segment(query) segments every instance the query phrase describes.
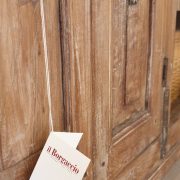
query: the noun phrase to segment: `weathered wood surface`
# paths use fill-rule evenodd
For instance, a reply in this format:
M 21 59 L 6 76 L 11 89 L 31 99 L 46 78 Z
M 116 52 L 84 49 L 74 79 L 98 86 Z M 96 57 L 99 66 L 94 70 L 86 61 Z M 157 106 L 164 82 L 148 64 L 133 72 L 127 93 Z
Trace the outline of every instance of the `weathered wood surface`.
M 160 162 L 160 158 L 159 147 L 160 149 L 159 138 L 142 153 L 129 164 L 115 179 L 120 180 L 144 180 L 148 179 L 149 174 L 150 174 L 159 166 Z
M 179 159 L 180 159 L 180 145 L 178 145 L 174 147 L 171 151 L 172 152 L 169 152 L 165 159 L 164 159 L 156 170 L 150 175 L 148 179 L 151 180 L 163 180 L 163 178 L 174 163 Z
M 34 167 L 36 163 L 39 156 L 39 152 L 37 153 L 36 153 L 30 156 L 22 161 L 21 161 L 13 166 L 1 172 L 0 173 L 0 178 L 3 180 L 28 180 L 30 177 Z
M 93 171 L 94 177 L 91 172 L 87 178 L 102 179 L 113 179 L 126 168 L 128 173 L 128 165 L 144 151 L 161 133 L 162 97 L 162 89 L 161 85 L 162 77 L 162 60 L 165 53 L 165 37 L 167 32 L 165 28 L 167 1 L 155 0 L 157 1 L 141 1 L 136 5 L 129 7 L 126 0 L 112 1 L 103 0 L 99 1 L 95 0 L 91 1 L 64 1 L 61 1 L 61 22 L 63 31 L 61 34 L 62 39 L 63 59 L 65 107 L 65 111 L 67 122 L 67 128 L 73 130 L 80 130 L 88 132 L 88 136 L 86 135 L 86 143 L 80 147 L 87 155 L 91 155 L 93 162 Z M 87 120 L 83 120 L 84 114 L 88 114 Z M 89 145 L 93 145 L 92 149 L 88 150 Z M 155 154 L 152 148 L 149 153 Z
M 179 115 L 179 119 L 170 125 L 169 130 L 168 136 L 167 149 L 168 152 L 171 151 L 172 148 L 177 145 L 180 144 L 180 117 Z
M 91 0 L 60 0 L 61 34 L 62 54 L 63 70 L 63 84 L 65 116 L 66 126 L 67 130 L 71 131 L 80 132 L 84 132 L 83 137 L 79 145 L 80 152 L 81 151 L 91 159 L 93 159 L 92 149 L 93 149 L 92 127 L 93 123 L 92 114 L 92 74 L 91 43 L 91 25 L 90 17 L 91 9 Z M 93 177 L 92 162 L 85 176 L 87 180 Z
M 113 179 L 131 163 L 133 159 L 140 155 L 160 134 L 161 130 L 160 126 L 161 122 L 161 89 L 162 61 L 161 61 L 164 45 L 164 37 L 165 33 L 164 28 L 165 2 L 160 0 L 155 3 L 147 1 L 141 1 L 133 7 L 129 7 L 126 1 L 93 1 L 92 6 L 92 35 L 93 59 L 94 57 L 93 66 L 94 74 L 93 85 L 94 108 L 95 132 L 95 160 L 94 164 L 95 168 L 95 179 Z M 132 38 L 127 41 L 133 30 L 129 28 L 129 34 L 124 34 L 124 30 L 129 27 L 124 27 L 126 21 L 131 25 L 136 27 L 138 32 L 143 26 L 145 31 L 143 40 L 136 32 Z M 134 88 L 134 92 L 129 100 L 122 99 L 128 90 L 128 83 L 132 83 L 132 85 L 139 88 Z M 123 63 L 125 55 L 129 56 L 129 62 L 142 64 L 142 71 L 139 73 L 139 67 L 136 68 L 127 63 Z M 136 45 L 143 48 L 137 49 L 134 47 L 133 51 L 123 49 L 123 44 L 133 43 L 134 39 Z M 128 82 L 126 78 L 125 79 L 124 64 L 126 64 L 127 72 L 131 77 Z M 140 103 L 143 100 L 142 106 L 135 101 L 139 95 L 137 91 L 141 92 Z M 147 19 L 139 18 L 145 13 L 149 18 Z M 141 56 L 143 63 L 135 62 L 140 60 L 137 57 Z M 133 18 L 138 19 L 136 25 L 132 25 L 136 22 Z M 142 86 L 137 85 L 140 79 Z M 149 53 L 149 58 L 147 63 L 147 53 Z M 152 40 L 148 46 L 149 38 Z M 126 13 L 129 13 L 128 19 L 126 16 Z M 140 78 L 137 82 L 135 78 Z M 122 87 L 127 84 L 126 88 Z M 142 79 L 147 76 L 144 80 Z
M 151 1 L 147 0 L 141 0 L 137 5 L 133 6 L 129 6 L 127 10 L 127 14 L 128 14 L 126 18 L 127 24 L 126 45 L 127 45 L 125 61 L 126 61 L 126 67 L 125 88 L 125 101 L 126 105 L 133 104 L 131 103 L 138 100 L 140 105 L 139 109 L 143 108 L 145 106 L 146 90 L 146 79 L 148 76 L 148 68 L 150 48 L 150 40 L 151 36 L 149 36 L 151 31 L 151 17 L 152 13 L 150 8 L 151 4 Z M 137 107 L 135 109 L 137 112 Z
M 135 6 L 127 6 L 127 1 L 112 1 L 111 16 L 111 44 L 110 48 L 111 52 L 112 74 L 112 102 L 113 110 L 112 108 L 113 128 L 114 128 L 118 125 L 124 123 L 128 120 L 132 119 L 135 115 L 139 114 L 146 109 L 145 104 L 147 93 L 147 84 L 146 80 L 148 77 L 148 70 L 150 61 L 149 57 L 150 49 L 150 42 L 151 22 L 150 22 L 152 14 L 150 7 L 152 4 L 145 0 L 141 1 Z
M 45 0 L 45 5 L 50 65 L 53 106 L 53 114 L 56 129 L 65 129 L 73 131 L 80 131 L 84 133 L 79 149 L 93 160 L 84 179 L 96 179 L 100 180 L 113 179 L 145 179 L 160 165 L 160 154 L 159 137 L 161 133 L 162 95 L 161 79 L 162 75 L 162 60 L 165 55 L 172 55 L 171 44 L 168 40 L 173 32 L 172 28 L 167 29 L 165 22 L 168 18 L 168 22 L 173 23 L 169 18 L 175 16 L 172 12 L 167 16 L 167 8 L 171 7 L 168 0 L 140 0 L 137 5 L 129 6 L 127 0 L 85 0 Z M 0 179 L 28 179 L 38 155 L 33 155 L 41 149 L 48 134 L 48 110 L 43 53 L 39 0 L 15 0 L 11 2 L 2 0 L 0 8 L 0 47 L 2 52 L 0 56 L 0 150 Z M 179 129 L 179 125 L 171 128 L 169 135 L 168 148 L 176 144 L 179 138 L 175 138 L 175 133 Z M 144 169 L 139 167 L 144 165 Z
M 176 0 L 177 4 L 176 2 L 176 7 L 179 12 L 180 10 L 180 0 Z
M 112 65 L 110 60 L 111 56 L 110 51 L 111 41 L 110 37 L 111 29 L 111 17 L 109 16 L 111 13 L 111 1 L 103 0 L 101 1 L 97 0 L 93 0 L 92 3 L 92 49 L 93 59 L 92 63 L 93 73 L 93 119 L 95 122 L 93 127 L 94 137 L 94 179 L 107 179 L 108 175 L 107 169 L 108 165 L 108 158 L 109 144 L 110 140 L 109 137 L 111 133 L 109 129 L 109 123 L 110 117 L 111 105 L 110 98 L 111 100 L 110 88 L 112 83 L 110 73 L 111 75 L 111 65 Z
M 0 50 L 1 48 L 0 58 L 0 113 L 0 179 L 28 179 L 26 176 L 26 163 L 28 168 L 32 170 L 34 163 L 32 164 L 25 160 L 33 154 L 41 150 L 49 133 L 48 112 L 47 94 L 46 87 L 45 72 L 44 55 L 42 43 L 41 23 L 40 14 L 40 6 L 39 1 L 35 1 L 15 0 L 11 1 L 1 0 L 0 4 Z M 53 114 L 55 129 L 58 130 L 63 128 L 63 115 L 61 69 L 59 25 L 59 4 L 58 0 L 51 1 L 45 1 L 45 5 L 49 54 L 50 66 Z M 34 156 L 34 162 L 38 159 Z M 19 163 L 23 165 L 17 166 L 15 165 Z

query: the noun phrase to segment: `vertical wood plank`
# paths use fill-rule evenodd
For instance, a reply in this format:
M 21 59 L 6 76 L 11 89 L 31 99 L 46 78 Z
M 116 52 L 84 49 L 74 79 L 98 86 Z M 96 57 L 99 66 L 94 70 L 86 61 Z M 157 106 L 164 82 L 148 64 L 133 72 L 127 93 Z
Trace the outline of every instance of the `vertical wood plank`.
M 51 89 L 52 107 L 52 111 L 54 123 L 55 131 L 64 130 L 65 123 L 64 116 L 63 96 L 62 83 L 62 63 L 61 52 L 60 31 L 61 30 L 60 23 L 60 16 L 59 14 L 60 4 L 59 0 L 54 0 L 48 1 L 50 0 L 45 0 L 44 2 L 45 8 L 46 28 L 47 37 L 48 53 L 49 57 L 50 77 Z
M 135 5 L 128 5 L 128 1 L 112 1 L 112 16 L 111 21 L 112 26 L 111 31 L 111 39 L 112 37 L 111 46 L 112 76 L 112 104 L 113 132 L 117 133 L 122 126 L 132 121 L 143 114 L 146 109 L 145 104 L 147 104 L 146 100 L 148 95 L 146 90 L 149 83 L 147 80 L 148 74 L 150 70 L 149 64 L 150 62 L 149 56 L 150 52 L 151 25 L 152 15 L 152 8 L 151 10 L 152 2 L 150 1 L 144 0 L 139 2 Z
M 146 84 L 147 70 L 147 65 L 149 58 L 149 44 L 150 46 L 149 37 L 150 26 L 149 17 L 151 16 L 150 11 L 150 5 L 149 0 L 142 0 L 137 3 L 137 5 L 131 5 L 128 7 L 127 14 L 127 44 L 126 71 L 126 80 L 125 84 L 126 88 L 125 93 L 125 102 L 126 104 L 130 104 L 135 101 L 141 98 L 141 103 L 145 103 Z
M 101 0 L 102 1 L 93 0 L 92 7 L 92 44 L 93 50 L 92 48 L 93 60 L 93 98 L 94 96 L 93 103 L 94 101 L 93 108 L 93 119 L 95 123 L 94 132 L 94 144 L 95 148 L 94 151 L 96 159 L 95 158 L 94 165 L 95 166 L 94 173 L 95 171 L 94 178 L 97 179 L 101 179 L 106 180 L 108 176 L 107 171 L 108 162 L 109 138 L 111 132 L 109 131 L 110 109 L 111 104 L 110 100 L 111 74 L 110 50 L 110 46 L 111 40 L 110 41 L 111 27 L 111 1 Z
M 130 164 L 120 173 L 116 179 L 134 180 L 138 180 L 149 179 L 146 177 L 150 174 L 159 166 L 160 162 L 159 144 L 159 138 L 158 140 L 149 146 L 141 155 L 134 159 L 131 164 Z M 143 167 L 142 169 L 142 165 L 143 163 Z
M 61 34 L 63 58 L 63 82 L 64 90 L 65 118 L 67 123 L 66 126 L 67 130 L 78 132 L 83 132 L 84 134 L 79 146 L 80 151 L 92 159 L 92 75 L 91 66 L 92 62 L 91 55 L 91 1 L 73 0 L 68 1 L 62 0 L 61 3 L 60 14 L 61 12 L 61 26 L 62 30 Z M 92 179 L 92 162 L 86 174 L 85 179 Z
M 112 13 L 113 11 L 112 17 L 112 21 L 111 42 L 112 40 L 111 47 L 112 71 L 113 75 L 112 76 L 112 110 L 113 126 L 117 125 L 119 123 L 119 119 L 118 116 L 120 111 L 122 111 L 124 103 L 124 99 L 125 91 L 124 93 L 125 77 L 125 70 L 126 44 L 126 33 L 125 35 L 126 29 L 126 24 L 127 19 L 126 15 L 127 9 L 127 1 L 125 0 L 113 0 L 112 3 Z
M 27 1 L 19 0 L 11 1 L 2 0 L 0 8 L 0 48 L 2 53 L 0 55 L 0 81 L 1 85 L 0 90 L 0 159 L 0 167 L 2 172 L 0 176 L 2 180 L 4 172 L 3 170 L 14 167 L 16 170 L 15 164 L 22 162 L 31 155 L 39 151 L 43 147 L 49 132 L 48 109 L 45 72 L 44 55 L 42 43 L 41 23 L 40 12 L 40 6 L 39 1 Z M 52 99 L 53 113 L 55 129 L 58 130 L 63 129 L 63 109 L 61 69 L 61 63 L 59 27 L 59 9 L 59 0 L 50 1 L 45 2 L 48 41 L 51 79 Z M 22 177 L 27 180 L 26 172 Z M 22 174 L 25 169 L 22 168 Z M 31 169 L 34 167 L 31 164 Z

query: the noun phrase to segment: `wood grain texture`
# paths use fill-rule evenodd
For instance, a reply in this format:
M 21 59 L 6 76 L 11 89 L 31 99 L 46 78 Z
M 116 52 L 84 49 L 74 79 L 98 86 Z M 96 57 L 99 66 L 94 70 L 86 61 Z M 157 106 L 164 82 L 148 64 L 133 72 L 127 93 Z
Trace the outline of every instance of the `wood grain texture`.
M 62 75 L 63 77 L 62 70 L 61 46 L 60 35 L 60 29 L 61 31 L 60 23 L 60 19 L 59 14 L 60 4 L 59 0 L 54 0 L 48 1 L 50 0 L 45 0 L 44 4 L 45 6 L 46 29 L 47 33 L 47 37 L 48 53 L 49 57 L 50 75 L 51 90 L 52 104 L 52 109 L 55 131 L 64 130 L 65 125 L 64 114 L 63 96 L 62 81 Z
M 108 161 L 108 152 L 110 139 L 109 138 L 110 133 L 109 128 L 111 102 L 110 101 L 111 95 L 109 89 L 111 86 L 111 76 L 110 78 L 111 70 L 111 62 L 110 58 L 111 56 L 110 51 L 111 41 L 110 37 L 111 31 L 111 17 L 108 15 L 111 15 L 111 1 L 103 0 L 101 1 L 97 0 L 93 0 L 92 7 L 92 44 L 93 50 L 92 48 L 93 58 L 93 104 L 93 120 L 95 121 L 94 126 L 94 168 L 94 179 L 102 179 L 106 180 L 108 177 L 107 171 Z
M 61 34 L 62 46 L 63 68 L 63 82 L 64 98 L 65 110 L 66 128 L 68 131 L 79 132 L 84 132 L 83 137 L 79 145 L 80 152 L 82 152 L 91 159 L 93 159 L 92 150 L 92 122 L 93 124 L 92 117 L 92 72 L 91 65 L 92 67 L 91 56 L 91 25 L 90 27 L 91 19 L 91 1 L 73 0 L 65 1 L 67 0 L 60 0 L 60 10 L 61 26 L 62 30 Z M 93 178 L 92 162 L 85 176 L 85 179 L 89 179 Z
M 0 178 L 4 180 L 28 180 L 30 177 L 33 169 L 39 156 L 39 153 L 36 153 L 32 155 L 20 162 L 10 168 L 7 169 L 1 172 L 0 173 Z
M 160 152 L 159 137 L 161 133 L 163 96 L 162 83 L 162 61 L 164 56 L 172 57 L 173 49 L 172 43 L 175 20 L 174 4 L 167 0 L 139 0 L 137 5 L 130 6 L 126 0 L 85 0 L 45 0 L 45 9 L 46 13 L 48 53 L 50 61 L 51 86 L 53 107 L 53 115 L 56 130 L 63 129 L 76 132 L 83 132 L 84 136 L 79 146 L 80 151 L 93 160 L 86 174 L 84 179 L 95 179 L 99 180 L 114 179 L 148 179 L 153 171 L 155 179 L 162 176 L 157 173 L 165 163 L 167 157 L 160 161 Z M 41 150 L 49 131 L 48 122 L 48 110 L 43 49 L 42 42 L 39 0 L 15 0 L 11 2 L 2 0 L 0 8 L 0 48 L 3 53 L 0 54 L 0 150 L 0 179 L 18 179 L 23 180 L 28 179 L 37 159 L 39 150 Z M 177 143 L 180 137 L 175 135 L 179 130 L 179 123 L 169 127 L 169 139 L 167 145 L 168 154 Z M 170 83 L 171 71 L 168 71 L 168 88 Z M 174 161 L 168 160 L 166 164 L 170 164 Z M 173 25 L 168 29 L 168 23 Z
M 123 24 L 124 21 L 127 21 L 123 13 L 126 13 L 126 1 L 114 1 L 110 2 L 104 1 L 98 2 L 93 0 L 92 7 L 92 30 L 93 64 L 93 83 L 94 109 L 93 113 L 95 121 L 95 160 L 94 179 L 112 179 L 128 165 L 136 157 L 144 151 L 144 149 L 148 147 L 152 141 L 160 135 L 161 131 L 160 125 L 161 123 L 161 108 L 162 98 L 161 90 L 162 60 L 161 62 L 164 46 L 164 37 L 165 33 L 164 28 L 165 2 L 159 1 L 151 2 L 152 14 L 152 26 L 149 27 L 146 21 L 148 28 L 147 35 L 151 30 L 152 36 L 152 43 L 150 48 L 149 76 L 146 80 L 147 88 L 147 93 L 149 94 L 148 101 L 149 103 L 147 112 L 143 115 L 137 118 L 135 122 L 128 123 L 124 128 L 119 130 L 120 131 L 113 135 L 112 128 L 117 126 L 117 122 L 127 118 L 122 118 L 124 114 L 123 107 L 118 101 L 119 100 L 118 89 L 119 87 L 119 95 L 123 91 L 119 83 L 123 83 L 123 79 L 119 81 L 114 78 L 124 74 L 120 71 L 124 65 L 121 60 L 124 58 L 124 55 L 119 53 L 123 50 L 120 43 L 124 44 L 124 36 L 120 37 L 125 29 L 124 25 L 120 27 L 118 23 Z M 122 116 L 112 116 L 113 108 L 119 108 L 119 113 L 121 110 Z M 147 5 L 144 0 L 143 7 L 146 11 L 150 5 Z M 134 113 L 128 109 L 127 114 L 130 117 Z M 114 121 L 114 117 L 118 118 L 115 125 Z M 112 106 L 114 98 L 117 103 Z M 123 134 L 124 129 L 129 129 Z M 138 148 L 133 149 L 133 144 Z M 130 70 L 136 73 L 136 70 L 132 69 Z M 139 107 L 134 104 L 135 109 Z M 148 40 L 144 43 L 147 45 Z M 113 77 L 114 71 L 116 76 Z M 133 91 L 137 91 L 136 87 Z M 116 90 L 117 94 L 113 94 Z M 119 8 L 122 8 L 122 12 Z
M 43 54 L 40 12 L 40 8 L 39 1 L 20 1 L 16 0 L 11 2 L 2 0 L 0 8 L 0 46 L 1 50 L 0 59 L 0 81 L 1 85 L 0 90 L 0 159 L 1 159 L 0 164 L 1 171 L 4 170 L 0 175 L 0 179 L 3 179 L 5 170 L 10 167 L 15 168 L 12 172 L 15 172 L 16 167 L 14 165 L 22 161 L 30 156 L 38 151 L 42 148 L 49 133 L 48 110 L 47 96 L 45 75 L 44 52 Z M 63 106 L 62 91 L 61 70 L 61 66 L 59 30 L 59 22 L 58 18 L 59 10 L 58 1 L 54 0 L 53 2 L 45 1 L 48 43 L 49 50 L 50 70 L 51 75 L 52 99 L 54 125 L 56 130 L 63 129 Z M 21 179 L 27 179 L 25 169 L 21 168 L 22 174 Z
M 93 179 L 104 179 L 113 178 L 118 174 L 150 145 L 152 141 L 160 135 L 161 131 L 160 125 L 162 96 L 161 95 L 162 56 L 164 47 L 164 26 L 165 2 L 163 3 L 159 0 L 155 2 L 143 1 L 134 9 L 129 8 L 130 13 L 137 15 L 140 19 L 138 32 L 145 26 L 146 32 L 143 39 L 137 35 L 137 41 L 143 49 L 139 55 L 134 48 L 131 56 L 138 57 L 142 55 L 143 72 L 140 76 L 144 82 L 140 91 L 143 98 L 139 101 L 144 105 L 140 106 L 137 102 L 133 104 L 133 108 L 127 107 L 125 113 L 123 92 L 124 90 L 121 85 L 126 83 L 121 75 L 124 76 L 125 56 L 123 47 L 127 44 L 124 32 L 127 28 L 124 24 L 127 20 L 126 11 L 127 13 L 127 1 L 115 1 L 109 2 L 105 0 L 101 1 L 94 0 L 90 2 L 74 1 L 64 1 L 61 1 L 60 14 L 61 12 L 61 26 L 62 30 L 61 34 L 63 58 L 63 77 L 64 87 L 66 128 L 73 131 L 80 130 L 85 132 L 86 142 L 79 147 L 87 155 L 89 154 L 93 159 Z M 145 93 L 146 89 L 148 94 L 146 98 L 148 102 L 148 107 L 146 111 L 136 118 L 134 122 L 130 122 L 115 134 L 111 130 L 128 117 L 133 116 L 133 111 L 145 106 Z M 127 73 L 135 73 L 139 77 L 139 73 L 137 69 L 130 68 Z M 144 13 L 149 16 L 146 20 L 141 17 Z M 135 24 L 132 14 L 132 22 L 128 25 Z M 87 178 L 92 178 L 92 170 L 89 175 Z M 93 149 L 88 149 L 89 145 L 93 145 Z M 149 63 L 146 55 L 150 55 Z M 118 115 L 113 115 L 115 110 Z M 151 44 L 149 44 L 149 38 L 151 38 Z M 145 71 L 148 64 L 148 72 Z M 128 54 L 132 53 L 129 49 Z M 136 145 L 137 148 L 132 149 Z M 119 116 L 120 112 L 122 116 Z M 93 127 L 91 123 L 94 123 Z
M 142 113 L 145 109 L 147 89 L 148 84 L 146 80 L 148 76 L 148 70 L 147 70 L 150 59 L 149 60 L 150 46 L 150 40 L 151 22 L 150 22 L 152 14 L 149 1 L 140 1 L 137 5 L 133 6 L 128 6 L 126 1 L 112 1 L 112 15 L 111 22 L 112 26 L 111 35 L 111 46 L 112 76 L 112 103 L 113 107 L 112 111 L 113 125 L 114 129 L 118 125 L 120 125 L 132 119 L 139 114 Z
M 124 126 L 124 129 L 128 128 L 126 132 L 122 137 L 123 128 L 114 138 L 115 140 L 110 148 L 108 163 L 109 161 L 108 171 L 109 169 L 109 179 L 112 179 L 117 176 L 118 172 L 121 172 L 123 169 L 128 168 L 128 164 L 130 164 L 134 158 L 136 158 L 154 139 L 160 135 L 161 131 L 160 126 L 161 122 L 161 100 L 162 102 L 161 95 L 161 72 L 160 70 L 162 66 L 161 58 L 162 56 L 164 45 L 163 46 L 164 36 L 165 32 L 163 31 L 164 27 L 165 2 L 160 1 L 156 1 L 156 3 L 151 2 L 152 20 L 152 25 L 150 30 L 152 35 L 151 43 L 151 47 L 149 47 L 150 52 L 149 75 L 146 83 L 149 83 L 147 89 L 149 94 L 148 101 L 148 112 L 144 112 L 146 113 L 140 117 L 137 117 L 136 121 L 139 123 L 127 123 L 127 126 Z M 128 115 L 132 116 L 132 112 L 128 111 Z M 160 6 L 163 7 L 160 12 Z M 135 91 L 138 89 L 136 88 L 133 90 Z M 144 7 L 146 10 L 147 6 Z M 132 127 L 130 129 L 127 127 Z M 134 69 L 130 70 L 133 71 Z
M 179 129 L 180 124 L 178 121 L 174 121 L 174 116 L 172 113 L 169 118 L 170 124 L 169 122 L 168 133 L 168 138 L 166 146 L 166 150 L 167 152 L 166 157 L 163 159 L 161 164 L 156 170 L 150 177 L 149 179 L 156 180 L 164 179 L 163 178 L 163 177 L 176 160 L 180 158 L 179 143 L 180 138 L 179 135 Z M 178 4 L 176 4 L 180 1 L 174 0 L 172 1 L 166 1 L 165 7 L 164 8 L 166 9 L 166 13 L 164 17 L 164 23 L 166 27 L 164 30 L 165 34 L 164 39 L 165 39 L 164 56 L 168 57 L 169 61 L 168 68 L 167 85 L 166 89 L 170 89 L 172 76 L 172 65 L 174 53 L 174 42 L 175 34 L 176 12 L 178 9 Z M 171 104 L 169 104 L 169 113 L 171 108 Z
M 159 167 L 150 175 L 148 179 L 151 180 L 163 180 L 163 178 L 168 171 L 175 162 L 179 159 L 180 159 L 180 145 L 179 145 L 175 147 L 171 150 L 171 151 L 161 163 Z
M 160 158 L 159 147 L 160 149 L 159 139 L 158 139 L 151 145 L 139 156 L 129 165 L 114 179 L 121 180 L 141 180 L 148 179 L 149 174 L 150 174 L 155 170 L 156 170 L 160 163 Z M 142 165 L 143 163 L 143 167 Z
M 125 94 L 124 90 L 126 89 L 124 88 L 125 82 L 125 71 L 126 49 L 126 26 L 127 16 L 126 18 L 127 7 L 126 0 L 113 0 L 111 5 L 113 14 L 112 13 L 112 18 L 111 22 L 112 26 L 111 37 L 111 41 L 114 43 L 111 43 L 111 49 L 112 69 L 112 75 L 113 73 L 112 80 L 112 111 L 113 125 L 111 126 L 115 127 L 118 124 L 123 122 L 127 117 L 123 117 L 119 118 L 119 114 L 121 111 L 123 115 L 126 116 L 126 115 L 123 110 L 124 100 Z
M 127 45 L 126 54 L 127 52 L 126 61 L 126 71 L 125 98 L 125 102 L 127 105 L 132 103 L 137 100 L 141 101 L 140 102 L 141 108 L 144 107 L 145 103 L 146 88 L 147 82 L 146 84 L 146 79 L 148 75 L 147 67 L 149 59 L 150 48 L 149 33 L 151 30 L 151 22 L 148 22 L 152 19 L 150 18 L 152 14 L 150 6 L 151 6 L 151 1 L 147 0 L 141 0 L 143 1 L 139 1 L 137 5 L 133 6 L 129 6 L 127 10 Z
M 119 173 L 124 171 L 125 168 L 129 169 L 127 168 L 128 164 L 141 154 L 143 150 L 147 148 L 151 143 L 158 135 L 158 130 L 157 132 L 158 127 L 154 128 L 154 126 L 149 124 L 150 118 L 148 118 L 145 122 L 141 123 L 139 122 L 137 127 L 133 127 L 133 129 L 128 132 L 122 137 L 112 145 L 109 155 L 108 173 L 109 179 L 112 179 L 116 177 Z M 147 133 L 147 132 L 151 132 L 152 133 Z
M 172 148 L 177 145 L 180 144 L 180 130 L 179 132 L 180 126 L 180 116 L 179 119 L 172 124 L 171 125 L 169 128 L 168 139 L 167 146 L 167 150 L 168 152 L 171 151 Z

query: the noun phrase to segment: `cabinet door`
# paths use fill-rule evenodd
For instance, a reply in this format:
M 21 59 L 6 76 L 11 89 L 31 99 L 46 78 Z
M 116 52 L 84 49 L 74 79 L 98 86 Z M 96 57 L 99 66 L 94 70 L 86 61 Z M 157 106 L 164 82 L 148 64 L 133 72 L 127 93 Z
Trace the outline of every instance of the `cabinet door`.
M 34 1 L 14 0 L 12 1 L 0 0 L 0 47 L 1 51 L 0 56 L 0 180 L 28 180 L 30 175 L 48 135 L 49 131 L 47 94 L 46 87 L 44 55 L 43 50 L 41 28 L 40 5 L 39 1 Z M 59 15 L 58 0 L 45 1 L 45 9 L 47 29 L 47 34 L 51 34 L 53 29 L 53 35 L 47 38 L 49 56 L 50 62 L 49 62 L 51 74 L 51 84 L 53 113 L 53 118 L 57 120 L 54 123 L 56 129 L 62 129 L 63 126 L 62 117 L 63 112 L 61 84 L 61 72 L 59 32 Z
M 104 0 L 100 1 L 94 0 L 92 4 L 92 35 L 93 81 L 94 105 L 93 109 L 95 126 L 94 131 L 95 179 L 116 179 L 117 177 L 127 179 L 144 179 L 151 168 L 155 166 L 155 161 L 160 158 L 160 148 L 158 143 L 154 143 L 159 138 L 161 131 L 161 125 L 162 85 L 162 68 L 164 32 L 163 22 L 165 17 L 164 10 L 166 1 L 156 0 L 139 0 L 135 1 L 131 0 L 111 0 L 113 1 Z M 141 161 L 132 167 L 128 165 L 141 155 L 142 157 Z M 143 159 L 142 153 L 153 144 L 151 151 Z M 122 170 L 124 174 L 121 176 Z

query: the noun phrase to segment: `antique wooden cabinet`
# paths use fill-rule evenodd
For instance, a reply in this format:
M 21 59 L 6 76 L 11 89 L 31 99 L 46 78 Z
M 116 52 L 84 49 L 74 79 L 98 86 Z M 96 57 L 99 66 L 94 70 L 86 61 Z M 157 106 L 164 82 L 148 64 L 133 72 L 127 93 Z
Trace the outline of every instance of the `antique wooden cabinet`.
M 45 4 L 47 27 L 48 45 L 51 73 L 51 81 L 54 117 L 56 130 L 83 132 L 84 135 L 79 147 L 82 152 L 91 158 L 92 162 L 83 179 L 112 180 L 126 180 L 161 179 L 174 162 L 180 157 L 179 145 L 180 131 L 179 108 L 177 104 L 174 109 L 171 100 L 171 89 L 173 70 L 174 41 L 177 9 L 179 1 L 172 0 L 54 0 L 46 0 Z M 0 179 L 14 180 L 28 179 L 36 161 L 39 153 L 48 134 L 48 118 L 47 95 L 45 85 L 45 78 L 40 21 L 39 1 L 16 0 L 11 3 L 5 0 L 1 0 L 0 13 L 0 45 L 2 52 L 0 56 L 0 75 L 1 81 L 0 94 L 1 98 L 0 111 Z M 176 120 L 173 119 L 175 113 Z

